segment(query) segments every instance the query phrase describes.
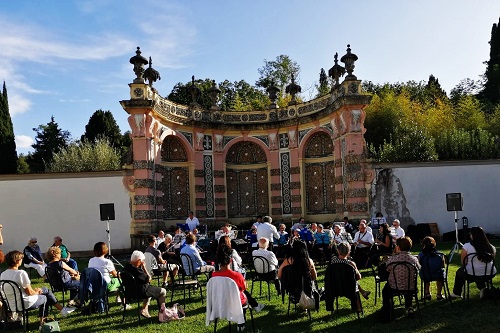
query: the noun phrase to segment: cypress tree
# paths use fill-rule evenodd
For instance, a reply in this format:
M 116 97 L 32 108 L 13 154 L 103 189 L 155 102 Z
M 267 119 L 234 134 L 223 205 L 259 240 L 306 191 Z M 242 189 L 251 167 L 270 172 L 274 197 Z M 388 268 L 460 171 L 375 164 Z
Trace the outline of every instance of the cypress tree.
M 487 66 L 484 76 L 485 79 L 484 88 L 481 94 L 483 98 L 490 102 L 493 105 L 497 104 L 500 100 L 500 18 L 499 20 L 499 24 L 494 23 L 492 27 L 491 33 L 490 48 L 490 57 L 489 61 L 485 62 Z
M 16 173 L 17 169 L 17 156 L 14 132 L 11 118 L 9 110 L 7 90 L 6 85 L 4 80 L 2 93 L 0 96 L 0 174 L 5 174 Z

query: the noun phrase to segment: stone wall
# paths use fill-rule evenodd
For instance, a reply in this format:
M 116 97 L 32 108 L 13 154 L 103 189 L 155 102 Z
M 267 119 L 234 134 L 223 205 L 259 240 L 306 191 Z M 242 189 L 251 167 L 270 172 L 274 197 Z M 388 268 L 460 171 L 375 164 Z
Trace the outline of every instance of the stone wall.
M 478 225 L 483 227 L 487 233 L 500 234 L 500 207 L 499 203 L 500 195 L 500 159 L 490 161 L 471 161 L 396 164 L 374 164 L 375 176 L 371 189 L 371 210 L 372 216 L 379 211 L 386 217 L 399 218 L 402 222 L 403 228 L 413 223 L 422 223 L 433 222 L 438 223 L 440 234 L 454 230 L 454 212 L 447 211 L 446 200 L 446 193 L 462 193 L 464 203 L 463 210 L 457 213 L 459 221 L 458 226 L 460 230 L 462 223 L 462 217 L 467 217 L 469 221 L 469 227 Z
M 115 213 L 115 220 L 110 222 L 111 249 L 120 252 L 129 249 L 131 244 L 130 231 L 131 218 L 130 214 L 129 195 L 124 186 L 123 181 L 126 171 L 62 174 L 0 175 L 0 222 L 3 226 L 4 245 L 0 247 L 5 253 L 11 250 L 23 250 L 30 236 L 36 236 L 42 251 L 46 251 L 53 243 L 54 236 L 58 235 L 62 237 L 64 243 L 71 252 L 92 250 L 95 243 L 99 241 L 107 242 L 107 223 L 100 220 L 100 203 L 114 203 Z

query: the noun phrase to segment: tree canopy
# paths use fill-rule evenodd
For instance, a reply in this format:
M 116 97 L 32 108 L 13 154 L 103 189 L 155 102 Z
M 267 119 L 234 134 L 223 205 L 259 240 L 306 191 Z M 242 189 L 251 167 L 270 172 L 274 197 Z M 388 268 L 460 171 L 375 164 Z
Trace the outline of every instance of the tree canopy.
M 53 154 L 57 154 L 69 144 L 71 136 L 69 132 L 61 129 L 52 116 L 50 122 L 44 125 L 40 125 L 32 130 L 36 132 L 35 143 L 31 146 L 34 148 L 34 152 L 27 157 L 27 162 L 30 167 L 31 172 L 44 172 L 47 166 L 52 162 Z

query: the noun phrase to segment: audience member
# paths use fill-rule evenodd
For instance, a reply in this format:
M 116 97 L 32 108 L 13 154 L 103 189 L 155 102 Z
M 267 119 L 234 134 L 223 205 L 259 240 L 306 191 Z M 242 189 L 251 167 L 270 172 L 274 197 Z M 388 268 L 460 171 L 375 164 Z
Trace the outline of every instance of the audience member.
M 190 233 L 186 237 L 186 246 L 183 247 L 180 252 L 181 254 L 185 254 L 189 256 L 193 265 L 194 272 L 190 272 L 190 267 L 187 261 L 181 256 L 183 266 L 185 271 L 187 275 L 194 275 L 199 273 L 203 273 L 207 272 L 211 274 L 215 269 L 215 267 L 211 265 L 207 265 L 205 261 L 203 261 L 195 243 L 195 236 Z
M 278 260 L 276 256 L 272 251 L 268 251 L 269 242 L 267 238 L 263 237 L 259 239 L 258 245 L 260 247 L 252 252 L 252 257 L 260 256 L 265 258 L 269 264 L 269 271 L 266 272 L 266 268 L 263 265 L 263 261 L 259 260 L 254 261 L 254 267 L 257 273 L 261 274 L 267 280 L 273 280 L 278 294 L 281 294 L 281 289 L 280 282 L 277 275 L 278 264 Z
M 134 276 L 137 285 L 139 289 L 136 292 L 140 298 L 144 299 L 140 313 L 144 318 L 151 318 L 148 309 L 151 298 L 157 299 L 162 313 L 165 311 L 165 307 L 166 289 L 154 286 L 150 284 L 151 278 L 145 266 L 145 255 L 140 251 L 135 250 L 131 256 L 130 263 L 125 265 L 124 270 Z
M 346 263 L 350 265 L 355 269 L 356 279 L 358 281 L 361 279 L 361 274 L 358 269 L 354 261 L 349 258 L 350 252 L 350 244 L 346 242 L 342 242 L 337 244 L 337 248 L 338 256 L 331 256 L 331 264 L 340 263 Z M 360 294 L 366 299 L 368 299 L 371 292 L 363 289 L 358 282 L 357 286 Z M 352 307 L 355 309 L 360 307 L 356 299 L 352 299 L 351 302 Z
M 241 273 L 245 278 L 246 274 L 246 270 L 243 268 L 242 259 L 236 250 L 237 249 L 232 249 L 232 248 L 231 243 L 231 238 L 228 236 L 222 236 L 219 240 L 218 246 L 218 250 L 222 247 L 220 246 L 225 246 L 229 247 L 232 251 L 231 255 L 232 263 L 232 269 L 233 271 Z
M 200 225 L 199 221 L 197 217 L 195 217 L 193 211 L 190 211 L 189 214 L 188 218 L 186 220 L 186 224 L 188 224 L 190 231 L 192 231 Z
M 404 237 L 397 239 L 394 255 L 388 257 L 386 263 L 389 274 L 388 282 L 385 285 L 382 291 L 382 295 L 383 303 L 381 311 L 381 319 L 386 322 L 390 320 L 391 307 L 391 301 L 393 293 L 397 290 L 397 286 L 402 286 L 407 290 L 412 290 L 418 287 L 413 285 L 414 281 L 405 269 L 399 268 L 392 273 L 395 267 L 390 263 L 403 262 L 414 265 L 417 270 L 421 267 L 418 261 L 410 252 L 412 245 L 412 240 L 408 237 Z M 408 315 L 412 316 L 414 311 L 412 307 L 412 294 L 405 294 L 404 298 L 405 300 L 405 307 Z M 397 285 L 395 280 L 395 279 L 397 279 Z
M 496 249 L 488 240 L 484 231 L 481 227 L 476 226 L 471 228 L 470 233 L 470 242 L 464 244 L 461 253 L 461 262 L 466 266 L 459 268 L 456 272 L 455 281 L 452 294 L 449 296 L 452 298 L 461 298 L 462 289 L 465 283 L 466 274 L 471 275 L 483 275 L 485 271 L 489 273 L 491 270 L 493 262 L 492 260 L 496 255 Z M 477 288 L 480 289 L 480 298 L 484 298 L 485 285 L 485 281 L 477 281 L 476 284 Z M 468 255 L 477 253 L 476 257 L 464 263 Z M 496 267 L 493 267 L 493 273 L 496 274 Z M 474 267 L 474 271 L 473 273 L 472 267 Z
M 173 284 L 179 268 L 176 264 L 168 264 L 167 261 L 162 258 L 162 254 L 159 249 L 155 248 L 156 240 L 156 236 L 152 235 L 148 235 L 148 241 L 149 245 L 146 249 L 145 252 L 153 255 L 156 260 L 158 266 L 154 269 L 158 271 L 158 272 L 162 272 L 163 281 L 162 282 L 162 286 L 165 287 L 168 285 L 168 281 L 169 271 L 171 271 L 173 275 L 170 279 L 171 279 L 171 284 Z
M 247 290 L 246 282 L 242 274 L 239 273 L 232 270 L 231 267 L 232 258 L 234 250 L 229 247 L 224 241 L 219 246 L 216 255 L 216 261 L 220 267 L 218 271 L 213 272 L 213 278 L 218 276 L 231 278 L 236 284 L 240 292 L 240 298 L 242 306 L 246 305 L 247 303 L 254 309 L 259 312 L 264 308 L 264 304 L 261 304 L 256 301 Z M 244 323 L 238 325 L 238 331 L 240 332 L 244 331 Z
M 268 250 L 272 251 L 273 247 L 273 242 L 274 238 L 278 238 L 280 237 L 276 228 L 272 223 L 272 219 L 270 216 L 267 216 L 263 217 L 262 223 L 259 224 L 257 228 L 257 239 L 261 239 L 262 237 L 266 238 L 269 242 L 269 248 Z
M 0 280 L 11 280 L 18 284 L 22 291 L 22 300 L 26 309 L 29 310 L 39 308 L 40 326 L 48 315 L 48 314 L 51 305 L 61 312 L 59 313 L 64 317 L 75 310 L 75 308 L 61 306 L 52 292 L 45 287 L 39 288 L 33 288 L 27 272 L 19 269 L 23 261 L 23 253 L 16 251 L 12 251 L 6 254 L 6 261 L 8 268 L 0 276 Z M 13 304 L 16 300 L 12 290 L 9 288 L 5 288 L 5 295 L 9 303 Z
M 56 236 L 55 238 L 54 236 L 54 244 L 51 246 L 55 246 L 61 249 L 61 260 L 63 261 L 70 267 L 76 271 L 78 271 L 78 267 L 77 263 L 73 258 L 72 260 L 71 255 L 67 248 L 63 243 L 62 245 L 62 239 L 60 236 Z
M 426 235 L 422 241 L 422 250 L 418 256 L 419 262 L 422 268 L 419 273 L 421 278 L 424 282 L 424 296 L 426 300 L 431 300 L 432 297 L 430 291 L 430 282 L 424 280 L 432 280 L 436 281 L 437 296 L 437 300 L 441 300 L 444 298 L 441 292 L 442 291 L 443 283 L 445 276 L 444 261 L 444 257 L 437 256 L 433 256 L 437 251 L 435 238 Z
M 116 302 L 121 303 L 120 297 L 118 292 L 120 284 L 118 277 L 118 274 L 112 261 L 105 257 L 109 251 L 108 246 L 103 242 L 97 242 L 94 246 L 93 251 L 94 257 L 90 258 L 88 264 L 88 268 L 94 268 L 100 271 L 103 277 L 106 282 L 106 287 L 108 292 L 117 292 Z
M 281 278 L 283 268 L 289 265 L 293 265 L 298 272 L 302 272 L 310 277 L 312 281 L 316 281 L 317 275 L 313 260 L 309 256 L 306 244 L 301 241 L 295 241 L 292 246 L 290 256 L 285 259 L 279 268 L 278 273 L 278 278 Z
M 47 250 L 46 256 L 49 261 L 47 266 L 52 267 L 57 270 L 63 281 L 64 288 L 70 291 L 70 295 L 71 303 L 67 303 L 71 306 L 75 304 L 79 305 L 77 297 L 79 292 L 80 280 L 80 273 L 72 268 L 65 262 L 61 260 L 61 249 L 56 246 L 52 246 Z
M 400 225 L 400 221 L 397 219 L 395 219 L 392 224 L 391 233 L 393 239 L 395 240 L 397 239 L 405 236 L 405 232 L 401 226 Z
M 46 264 L 43 259 L 42 253 L 38 244 L 37 243 L 37 238 L 33 236 L 29 238 L 28 245 L 24 249 L 23 254 L 24 252 L 24 257 L 23 262 L 25 267 L 28 268 L 30 267 L 35 269 L 42 278 L 45 274 L 45 270 Z

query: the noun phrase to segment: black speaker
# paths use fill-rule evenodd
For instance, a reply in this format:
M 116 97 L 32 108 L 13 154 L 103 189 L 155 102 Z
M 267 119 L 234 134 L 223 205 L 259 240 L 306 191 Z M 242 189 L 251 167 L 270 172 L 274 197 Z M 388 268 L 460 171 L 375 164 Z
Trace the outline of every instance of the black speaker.
M 463 199 L 461 193 L 447 193 L 446 196 L 447 211 L 462 211 L 463 209 Z
M 101 221 L 114 220 L 115 220 L 115 216 L 114 203 L 103 203 L 105 204 L 100 204 L 100 217 Z

